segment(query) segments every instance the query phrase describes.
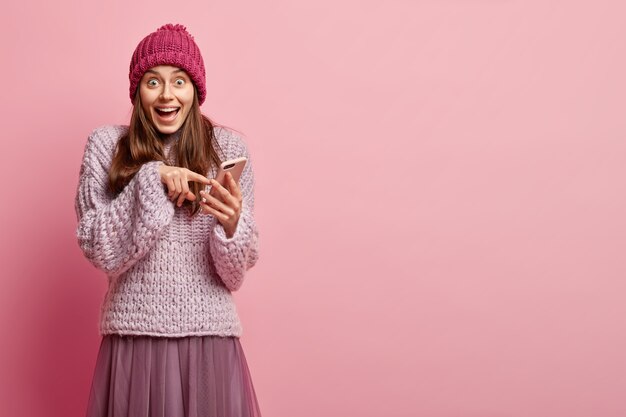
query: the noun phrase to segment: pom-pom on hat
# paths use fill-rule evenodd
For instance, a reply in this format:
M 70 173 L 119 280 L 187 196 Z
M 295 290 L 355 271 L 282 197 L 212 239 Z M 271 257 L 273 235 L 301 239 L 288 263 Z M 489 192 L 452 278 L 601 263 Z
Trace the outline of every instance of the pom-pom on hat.
M 184 26 L 179 24 L 165 24 L 152 33 L 146 36 L 137 46 L 132 56 L 129 70 L 130 90 L 130 98 L 133 102 L 138 85 L 142 77 L 147 70 L 158 65 L 171 65 L 176 66 L 186 71 L 197 88 L 199 104 L 204 102 L 206 95 L 206 83 L 204 62 L 198 47 Z

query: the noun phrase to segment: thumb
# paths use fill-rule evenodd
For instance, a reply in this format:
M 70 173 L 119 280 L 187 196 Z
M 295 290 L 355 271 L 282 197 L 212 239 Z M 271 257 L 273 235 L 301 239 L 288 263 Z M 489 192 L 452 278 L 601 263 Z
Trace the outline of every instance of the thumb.
M 196 196 L 192 193 L 194 192 L 188 191 L 186 196 L 185 198 L 191 201 L 195 201 L 196 200 Z

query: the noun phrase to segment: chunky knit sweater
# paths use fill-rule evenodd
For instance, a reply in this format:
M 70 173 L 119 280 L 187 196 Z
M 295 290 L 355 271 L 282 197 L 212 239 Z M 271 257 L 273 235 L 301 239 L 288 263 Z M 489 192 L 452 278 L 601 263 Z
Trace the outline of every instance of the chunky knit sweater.
M 245 273 L 258 260 L 258 232 L 254 217 L 254 179 L 251 161 L 245 142 L 233 132 L 221 127 L 213 128 L 218 144 L 215 148 L 221 161 L 245 155 L 249 159 L 239 181 L 243 198 L 242 209 L 234 235 L 228 239 L 221 224 L 213 215 L 199 213 L 191 218 L 187 207 L 178 207 L 168 199 L 166 186 L 161 182 L 158 168 L 164 162 L 154 161 L 143 164 L 127 186 L 115 196 L 107 188 L 108 174 L 117 141 L 127 130 L 127 126 L 110 126 L 96 128 L 88 137 L 80 170 L 75 205 L 78 222 L 77 235 L 79 245 L 87 259 L 96 267 L 107 273 L 109 285 L 100 310 L 99 329 L 101 334 L 145 335 L 175 337 L 198 335 L 241 336 L 242 328 L 231 292 L 241 288 Z M 176 165 L 175 152 L 171 152 L 179 137 L 179 131 L 163 139 L 169 164 Z M 215 177 L 217 168 L 213 166 L 206 176 Z

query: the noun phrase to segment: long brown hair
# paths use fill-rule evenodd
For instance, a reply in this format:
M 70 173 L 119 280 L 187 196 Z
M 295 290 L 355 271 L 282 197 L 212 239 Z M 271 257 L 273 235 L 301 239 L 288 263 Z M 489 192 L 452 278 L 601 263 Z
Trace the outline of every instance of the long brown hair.
M 148 118 L 143 109 L 138 88 L 135 97 L 128 132 L 119 139 L 109 172 L 109 190 L 116 195 L 121 192 L 139 170 L 144 163 L 157 160 L 169 165 L 165 158 L 163 145 L 160 139 L 163 135 L 159 132 Z M 201 113 L 196 89 L 192 106 L 182 127 L 176 148 L 177 166 L 183 167 L 205 176 L 213 166 L 218 166 L 220 161 L 214 146 L 220 147 L 214 135 L 214 126 L 220 126 Z M 200 197 L 199 191 L 204 189 L 205 185 L 191 180 L 189 187 L 196 197 L 195 201 L 184 200 L 183 206 L 189 207 L 190 216 L 195 215 L 200 209 L 198 201 Z

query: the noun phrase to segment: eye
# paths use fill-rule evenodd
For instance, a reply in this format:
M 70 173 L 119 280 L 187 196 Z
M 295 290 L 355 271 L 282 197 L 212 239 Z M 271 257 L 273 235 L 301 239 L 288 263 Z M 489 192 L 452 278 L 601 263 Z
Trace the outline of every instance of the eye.
M 147 81 L 147 85 L 151 87 L 153 87 L 158 85 L 158 81 L 156 79 L 152 78 Z
M 175 83 L 177 86 L 181 86 L 185 84 L 185 80 L 181 78 L 178 78 L 175 82 Z

